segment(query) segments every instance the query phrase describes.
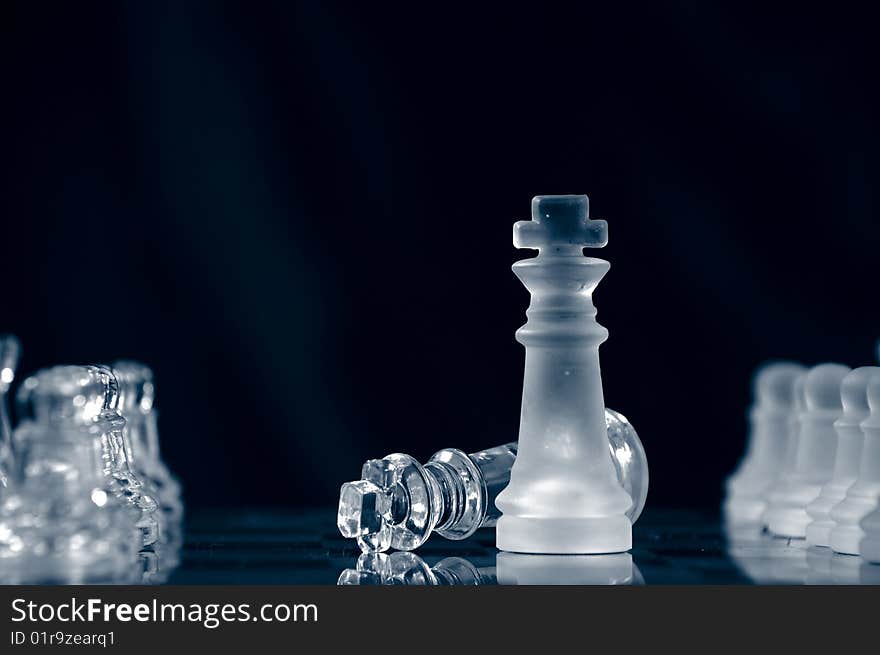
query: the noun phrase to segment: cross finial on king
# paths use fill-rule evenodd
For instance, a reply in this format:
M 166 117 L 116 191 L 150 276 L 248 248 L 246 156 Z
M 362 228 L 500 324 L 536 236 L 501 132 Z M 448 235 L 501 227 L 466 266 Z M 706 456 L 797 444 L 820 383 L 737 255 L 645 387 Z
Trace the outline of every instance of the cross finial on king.
M 601 248 L 607 244 L 608 237 L 607 222 L 603 220 L 590 220 L 589 215 L 589 201 L 587 195 L 545 195 L 532 198 L 531 221 L 519 221 L 514 224 L 514 247 L 541 250 L 545 249 L 557 254 L 581 255 L 584 247 Z

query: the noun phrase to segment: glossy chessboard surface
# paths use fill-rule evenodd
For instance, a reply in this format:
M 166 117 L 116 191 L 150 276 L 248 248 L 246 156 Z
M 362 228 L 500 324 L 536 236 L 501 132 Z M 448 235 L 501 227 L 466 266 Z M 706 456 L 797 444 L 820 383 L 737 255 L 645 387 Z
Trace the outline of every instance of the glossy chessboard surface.
M 494 548 L 494 529 L 483 529 L 470 539 L 456 542 L 434 536 L 405 561 L 412 570 L 397 570 L 392 582 L 370 570 L 382 568 L 383 558 L 359 561 L 360 551 L 353 541 L 341 538 L 335 526 L 335 507 L 321 510 L 265 510 L 203 511 L 188 517 L 185 542 L 178 567 L 167 575 L 169 584 L 308 584 L 335 585 L 341 580 L 363 584 L 489 584 L 523 582 L 542 584 L 591 583 L 644 584 L 686 585 L 715 584 L 880 584 L 880 565 L 871 565 L 857 557 L 833 554 L 829 549 L 809 547 L 801 540 L 779 539 L 750 530 L 726 531 L 712 514 L 684 511 L 647 510 L 634 528 L 632 558 L 537 556 L 520 555 L 508 560 Z

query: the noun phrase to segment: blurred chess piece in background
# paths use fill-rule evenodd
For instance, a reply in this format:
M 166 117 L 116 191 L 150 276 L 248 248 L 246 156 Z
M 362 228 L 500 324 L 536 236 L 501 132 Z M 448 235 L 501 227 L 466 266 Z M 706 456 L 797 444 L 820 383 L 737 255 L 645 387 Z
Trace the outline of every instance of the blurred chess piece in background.
M 835 523 L 830 536 L 830 545 L 833 550 L 840 553 L 855 555 L 860 554 L 860 546 L 866 535 L 861 522 L 880 505 L 880 369 L 876 369 L 871 372 L 866 389 L 868 414 L 860 424 L 863 436 L 857 479 L 848 488 L 844 498 L 833 507 L 830 514 Z
M 181 485 L 161 458 L 155 403 L 155 387 L 152 370 L 145 365 L 134 361 L 122 360 L 113 364 L 113 371 L 118 380 L 120 389 L 119 410 L 126 422 L 122 432 L 130 464 L 145 488 L 158 501 L 159 537 L 153 547 L 160 561 L 154 567 L 162 571 L 169 571 L 177 565 L 179 552 L 182 545 L 183 502 Z
M 805 366 L 792 362 L 773 362 L 762 365 L 753 376 L 753 402 L 748 415 L 749 430 L 745 454 L 736 470 L 726 481 L 726 498 L 723 507 L 725 521 L 730 525 L 749 524 L 759 525 L 763 514 L 767 507 L 766 495 L 777 479 L 786 457 L 786 453 L 797 429 L 794 415 L 797 410 L 795 398 L 795 382 L 806 370 Z
M 114 370 L 104 366 L 58 366 L 40 371 L 24 380 L 17 393 L 20 422 L 11 432 L 8 485 L 0 491 L 0 582 L 19 584 L 67 583 L 156 583 L 165 581 L 180 559 L 182 506 L 178 484 L 158 458 L 152 376 L 147 366 L 121 361 Z M 5 357 L 3 371 L 14 358 Z M 4 373 L 2 377 L 11 382 L 13 375 Z
M 842 380 L 851 371 L 848 367 L 838 364 L 828 363 L 812 367 L 804 379 L 804 395 L 806 406 L 799 418 L 799 429 L 792 448 L 787 453 L 788 461 L 778 485 L 772 493 L 765 516 L 768 529 L 775 535 L 787 537 L 805 538 L 807 525 L 813 520 L 805 508 L 819 496 L 823 486 L 832 478 L 837 436 L 834 424 L 841 416 L 843 412 L 840 390 Z
M 143 545 L 143 510 L 125 497 L 125 490 L 116 476 L 121 447 L 118 434 L 124 421 L 116 410 L 117 386 L 111 372 L 104 367 L 52 367 L 27 379 L 19 391 L 19 405 L 28 417 L 13 430 L 14 472 L 0 508 L 0 580 L 8 584 L 71 584 L 137 582 L 138 552 Z
M 870 411 L 867 396 L 867 387 L 871 377 L 880 372 L 880 367 L 866 366 L 855 369 L 843 378 L 840 388 L 841 401 L 843 406 L 843 414 L 835 421 L 834 426 L 837 437 L 832 476 L 829 482 L 824 485 L 818 497 L 807 506 L 807 511 L 813 520 L 807 527 L 806 538 L 808 544 L 823 547 L 831 547 L 831 533 L 837 524 L 831 514 L 834 507 L 845 499 L 847 491 L 857 480 L 864 447 L 864 434 L 860 424 L 868 417 Z
M 727 481 L 727 497 L 723 507 L 732 557 L 745 569 L 761 569 L 756 581 L 775 579 L 772 571 L 781 560 L 796 567 L 787 566 L 786 580 L 800 581 L 804 563 L 808 572 L 804 582 L 821 583 L 880 581 L 880 576 L 870 563 L 880 563 L 880 366 L 864 366 L 851 370 L 839 364 L 821 364 L 804 373 L 802 367 L 788 363 L 762 365 L 754 377 L 754 403 L 750 412 L 750 434 L 747 451 L 737 470 Z M 773 539 L 759 534 L 762 526 L 781 539 Z M 757 524 L 753 519 L 761 509 L 761 500 L 765 506 Z M 762 561 L 761 552 L 779 555 Z M 766 445 L 771 437 L 775 437 L 775 449 Z M 861 555 L 861 560 L 847 559 L 844 555 Z M 778 446 L 787 432 L 787 447 Z M 755 558 L 745 557 L 744 553 L 756 553 Z M 880 361 L 880 341 L 876 353 Z

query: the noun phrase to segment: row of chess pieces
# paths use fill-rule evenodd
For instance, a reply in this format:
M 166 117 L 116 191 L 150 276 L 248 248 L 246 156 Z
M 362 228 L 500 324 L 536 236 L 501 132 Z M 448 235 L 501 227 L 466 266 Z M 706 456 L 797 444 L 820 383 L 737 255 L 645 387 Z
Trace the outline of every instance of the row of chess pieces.
M 865 366 L 853 369 L 837 363 L 825 363 L 809 368 L 793 362 L 778 361 L 766 364 L 755 373 L 753 385 L 754 400 L 749 413 L 749 436 L 746 452 L 736 471 L 727 480 L 723 512 L 728 528 L 742 533 L 743 529 L 763 530 L 776 537 L 803 540 L 806 547 L 862 557 L 866 562 L 880 563 L 880 366 Z
M 183 507 L 180 484 L 160 458 L 152 372 L 146 365 L 122 360 L 113 365 L 59 366 L 43 369 L 23 380 L 15 393 L 17 422 L 13 425 L 8 399 L 22 348 L 15 337 L 0 335 L 0 576 L 0 584 L 158 583 L 165 580 L 178 561 L 182 538 Z

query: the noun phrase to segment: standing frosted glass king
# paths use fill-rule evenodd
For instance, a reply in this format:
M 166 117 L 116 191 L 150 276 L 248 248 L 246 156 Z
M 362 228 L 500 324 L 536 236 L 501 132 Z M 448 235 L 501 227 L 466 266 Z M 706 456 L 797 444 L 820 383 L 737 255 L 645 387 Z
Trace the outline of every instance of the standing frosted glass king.
M 596 321 L 592 293 L 611 265 L 604 260 L 583 256 L 584 247 L 604 247 L 607 242 L 607 223 L 589 219 L 588 197 L 584 195 L 537 196 L 533 199 L 531 219 L 514 224 L 514 246 L 538 250 L 538 256 L 516 262 L 512 270 L 532 294 L 526 322 L 515 335 L 526 350 L 518 454 L 509 485 L 496 499 L 502 515 L 497 524 L 496 545 L 501 550 L 525 553 L 586 554 L 625 552 L 632 547 L 632 524 L 626 514 L 633 501 L 616 480 L 614 466 L 607 454 L 603 393 L 598 348 L 609 332 Z

